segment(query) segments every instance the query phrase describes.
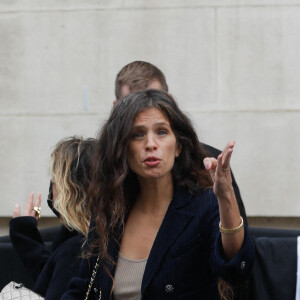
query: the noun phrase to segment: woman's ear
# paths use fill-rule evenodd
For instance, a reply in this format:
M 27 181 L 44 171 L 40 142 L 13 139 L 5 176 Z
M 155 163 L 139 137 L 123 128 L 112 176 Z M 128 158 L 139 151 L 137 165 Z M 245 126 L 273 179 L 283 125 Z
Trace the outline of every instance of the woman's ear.
M 181 143 L 177 142 L 175 156 L 176 158 L 180 156 L 182 148 Z

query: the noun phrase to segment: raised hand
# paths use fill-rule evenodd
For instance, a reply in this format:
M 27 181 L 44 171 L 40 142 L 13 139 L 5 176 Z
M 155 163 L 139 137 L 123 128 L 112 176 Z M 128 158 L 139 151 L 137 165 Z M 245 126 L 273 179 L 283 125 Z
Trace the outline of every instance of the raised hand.
M 22 216 L 31 216 L 37 218 L 35 219 L 39 219 L 40 215 L 41 214 L 37 212 L 40 211 L 41 199 L 41 193 L 39 192 L 37 193 L 35 201 L 34 198 L 34 194 L 32 191 L 29 195 L 25 210 Z M 18 204 L 17 203 L 14 207 L 13 214 L 13 218 L 18 217 L 21 215 L 20 212 L 20 205 Z
M 231 174 L 230 169 L 230 161 L 233 150 L 235 143 L 234 141 L 230 141 L 226 146 L 223 151 L 218 157 L 217 159 L 210 157 L 205 158 L 204 161 L 205 168 L 209 171 L 214 184 L 213 187 L 213 191 L 220 201 L 225 197 L 230 197 L 234 191 L 233 191 Z

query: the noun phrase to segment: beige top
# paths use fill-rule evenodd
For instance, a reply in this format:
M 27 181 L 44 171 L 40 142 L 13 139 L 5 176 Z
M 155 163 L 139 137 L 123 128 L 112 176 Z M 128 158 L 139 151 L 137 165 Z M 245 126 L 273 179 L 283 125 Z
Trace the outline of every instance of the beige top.
M 144 259 L 134 260 L 124 257 L 120 252 L 118 260 L 115 274 L 114 279 L 114 290 L 113 292 L 115 300 L 141 300 L 141 285 L 144 272 L 147 261 L 147 258 Z

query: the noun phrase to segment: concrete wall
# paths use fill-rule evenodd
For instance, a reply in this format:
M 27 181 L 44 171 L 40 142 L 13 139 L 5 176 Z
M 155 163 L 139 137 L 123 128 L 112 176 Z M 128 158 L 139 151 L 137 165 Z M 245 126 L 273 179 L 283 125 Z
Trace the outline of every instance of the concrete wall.
M 298 155 L 300 148 L 299 128 L 300 124 L 300 0 L 258 0 L 238 1 L 214 0 L 184 0 L 146 1 L 136 0 L 70 1 L 46 0 L 8 1 L 0 0 L 0 188 L 1 202 L 0 217 L 10 216 L 15 201 L 24 206 L 29 192 L 41 190 L 46 201 L 49 177 L 49 156 L 56 142 L 63 137 L 72 135 L 95 136 L 98 127 L 107 116 L 112 106 L 115 74 L 126 64 L 134 60 L 145 60 L 153 63 L 162 69 L 166 75 L 171 92 L 193 120 L 202 141 L 218 148 L 223 148 L 228 140 L 235 139 L 236 143 L 232 165 L 249 216 L 300 216 L 300 166 Z M 43 204 L 43 215 L 51 215 L 49 209 Z

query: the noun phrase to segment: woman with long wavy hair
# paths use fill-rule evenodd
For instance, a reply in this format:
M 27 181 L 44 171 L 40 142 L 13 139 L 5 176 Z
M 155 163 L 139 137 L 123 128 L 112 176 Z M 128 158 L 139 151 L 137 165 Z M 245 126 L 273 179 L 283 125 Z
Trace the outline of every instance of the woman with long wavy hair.
M 72 279 L 69 289 L 62 299 L 169 299 L 212 299 L 228 298 L 229 287 L 223 283 L 236 284 L 246 279 L 249 275 L 253 266 L 254 254 L 253 244 L 249 233 L 240 216 L 231 182 L 230 163 L 234 142 L 229 142 L 218 159 L 206 157 L 190 121 L 169 94 L 156 90 L 146 90 L 129 95 L 115 105 L 109 118 L 100 131 L 93 163 L 93 179 L 90 189 L 90 198 L 94 213 L 85 254 L 86 258 L 82 264 L 80 276 Z
M 24 213 L 20 216 L 20 206 L 17 204 L 14 209 L 13 218 L 10 222 L 10 237 L 13 245 L 19 256 L 35 282 L 33 290 L 48 299 L 59 299 L 66 290 L 69 280 L 78 273 L 80 262 L 80 254 L 83 241 L 87 235 L 91 216 L 87 195 L 87 191 L 91 180 L 91 160 L 95 143 L 95 139 L 89 139 L 85 140 L 79 137 L 71 137 L 64 139 L 57 143 L 51 155 L 50 173 L 51 177 L 48 200 L 48 204 L 53 211 L 59 218 L 63 225 L 53 241 L 50 249 L 43 241 L 37 226 L 40 215 L 41 194 L 37 193 L 35 200 L 33 193 L 30 193 Z

